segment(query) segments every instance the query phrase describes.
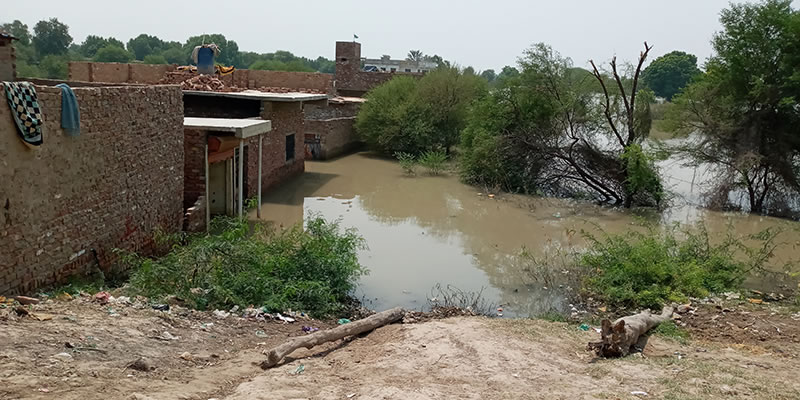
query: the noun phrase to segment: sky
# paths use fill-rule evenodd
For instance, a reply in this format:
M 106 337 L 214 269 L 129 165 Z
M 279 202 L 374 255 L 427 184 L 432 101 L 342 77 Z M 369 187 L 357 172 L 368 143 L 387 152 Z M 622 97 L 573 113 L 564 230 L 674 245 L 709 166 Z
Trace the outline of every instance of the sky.
M 576 66 L 587 66 L 590 59 L 604 63 L 615 55 L 621 60 L 632 62 L 637 58 L 645 41 L 654 46 L 650 60 L 674 50 L 686 51 L 697 55 L 701 63 L 711 54 L 710 38 L 720 29 L 719 12 L 730 3 L 726 0 L 512 0 L 484 1 L 406 0 L 402 1 L 308 0 L 165 1 L 141 0 L 130 1 L 108 0 L 30 0 L 16 2 L 0 11 L 0 23 L 19 19 L 32 29 L 38 20 L 54 17 L 67 24 L 75 41 L 80 42 L 89 34 L 116 37 L 124 42 L 141 33 L 155 35 L 164 40 L 184 41 L 190 36 L 206 33 L 221 33 L 237 42 L 241 51 L 270 52 L 286 49 L 300 56 L 334 58 L 336 40 L 352 40 L 355 33 L 362 44 L 362 57 L 376 58 L 384 54 L 403 59 L 410 49 L 419 49 L 428 54 L 439 54 L 445 59 L 480 70 L 492 68 L 499 71 L 504 65 L 514 65 L 522 51 L 534 43 L 545 42 L 565 56 L 572 57 Z

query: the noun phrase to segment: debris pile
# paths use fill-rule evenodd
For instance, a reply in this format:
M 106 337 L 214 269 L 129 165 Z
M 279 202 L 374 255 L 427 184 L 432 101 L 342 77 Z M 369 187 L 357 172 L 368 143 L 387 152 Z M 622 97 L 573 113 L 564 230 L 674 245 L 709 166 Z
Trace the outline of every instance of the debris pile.
M 182 82 L 181 86 L 183 90 L 213 91 L 233 91 L 226 88 L 225 84 L 219 79 L 210 75 L 198 75 Z

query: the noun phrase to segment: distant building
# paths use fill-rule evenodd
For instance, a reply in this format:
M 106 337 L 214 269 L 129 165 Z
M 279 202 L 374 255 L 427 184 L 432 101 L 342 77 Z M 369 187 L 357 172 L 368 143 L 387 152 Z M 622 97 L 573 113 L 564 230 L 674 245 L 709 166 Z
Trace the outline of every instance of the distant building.
M 364 71 L 373 72 L 387 72 L 416 73 L 425 73 L 438 67 L 437 62 L 422 60 L 423 61 L 400 60 L 394 60 L 388 55 L 384 55 L 379 59 L 362 59 L 364 67 Z

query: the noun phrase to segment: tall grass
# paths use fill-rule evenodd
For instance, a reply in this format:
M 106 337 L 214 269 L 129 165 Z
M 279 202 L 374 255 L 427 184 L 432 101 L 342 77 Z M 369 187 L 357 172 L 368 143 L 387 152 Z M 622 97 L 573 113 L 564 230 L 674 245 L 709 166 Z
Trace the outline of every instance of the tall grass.
M 441 174 L 444 170 L 446 164 L 447 158 L 447 154 L 443 151 L 427 151 L 420 156 L 418 161 L 423 167 L 427 169 L 428 173 L 432 175 L 437 175 Z
M 281 232 L 271 231 L 257 224 L 253 232 L 246 221 L 226 218 L 216 219 L 212 222 L 212 231 L 219 234 L 190 236 L 185 243 L 175 244 L 166 256 L 156 259 L 147 258 L 131 253 L 123 253 L 122 262 L 132 267 L 131 284 L 133 289 L 141 294 L 152 297 L 175 295 L 184 299 L 198 309 L 253 305 L 266 307 L 270 311 L 301 310 L 318 317 L 334 315 L 342 311 L 359 277 L 367 272 L 357 260 L 357 250 L 364 246 L 363 239 L 353 230 L 341 230 L 337 222 L 328 222 L 321 218 L 313 217 L 306 221 L 305 230 L 300 224 Z

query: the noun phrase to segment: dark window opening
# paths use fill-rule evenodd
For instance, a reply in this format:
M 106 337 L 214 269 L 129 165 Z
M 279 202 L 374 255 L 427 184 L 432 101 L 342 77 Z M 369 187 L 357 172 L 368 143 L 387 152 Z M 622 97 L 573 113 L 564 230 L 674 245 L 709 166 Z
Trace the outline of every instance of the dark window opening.
M 286 161 L 290 161 L 294 159 L 295 155 L 295 134 L 290 134 L 285 137 L 286 141 L 285 145 L 286 155 Z
M 391 70 L 390 68 L 391 72 L 395 72 L 398 70 L 395 68 L 391 68 Z
M 409 73 L 413 71 L 412 70 L 407 68 L 406 67 L 405 72 Z
M 346 58 L 340 58 L 340 61 L 342 62 L 346 62 L 349 60 Z

